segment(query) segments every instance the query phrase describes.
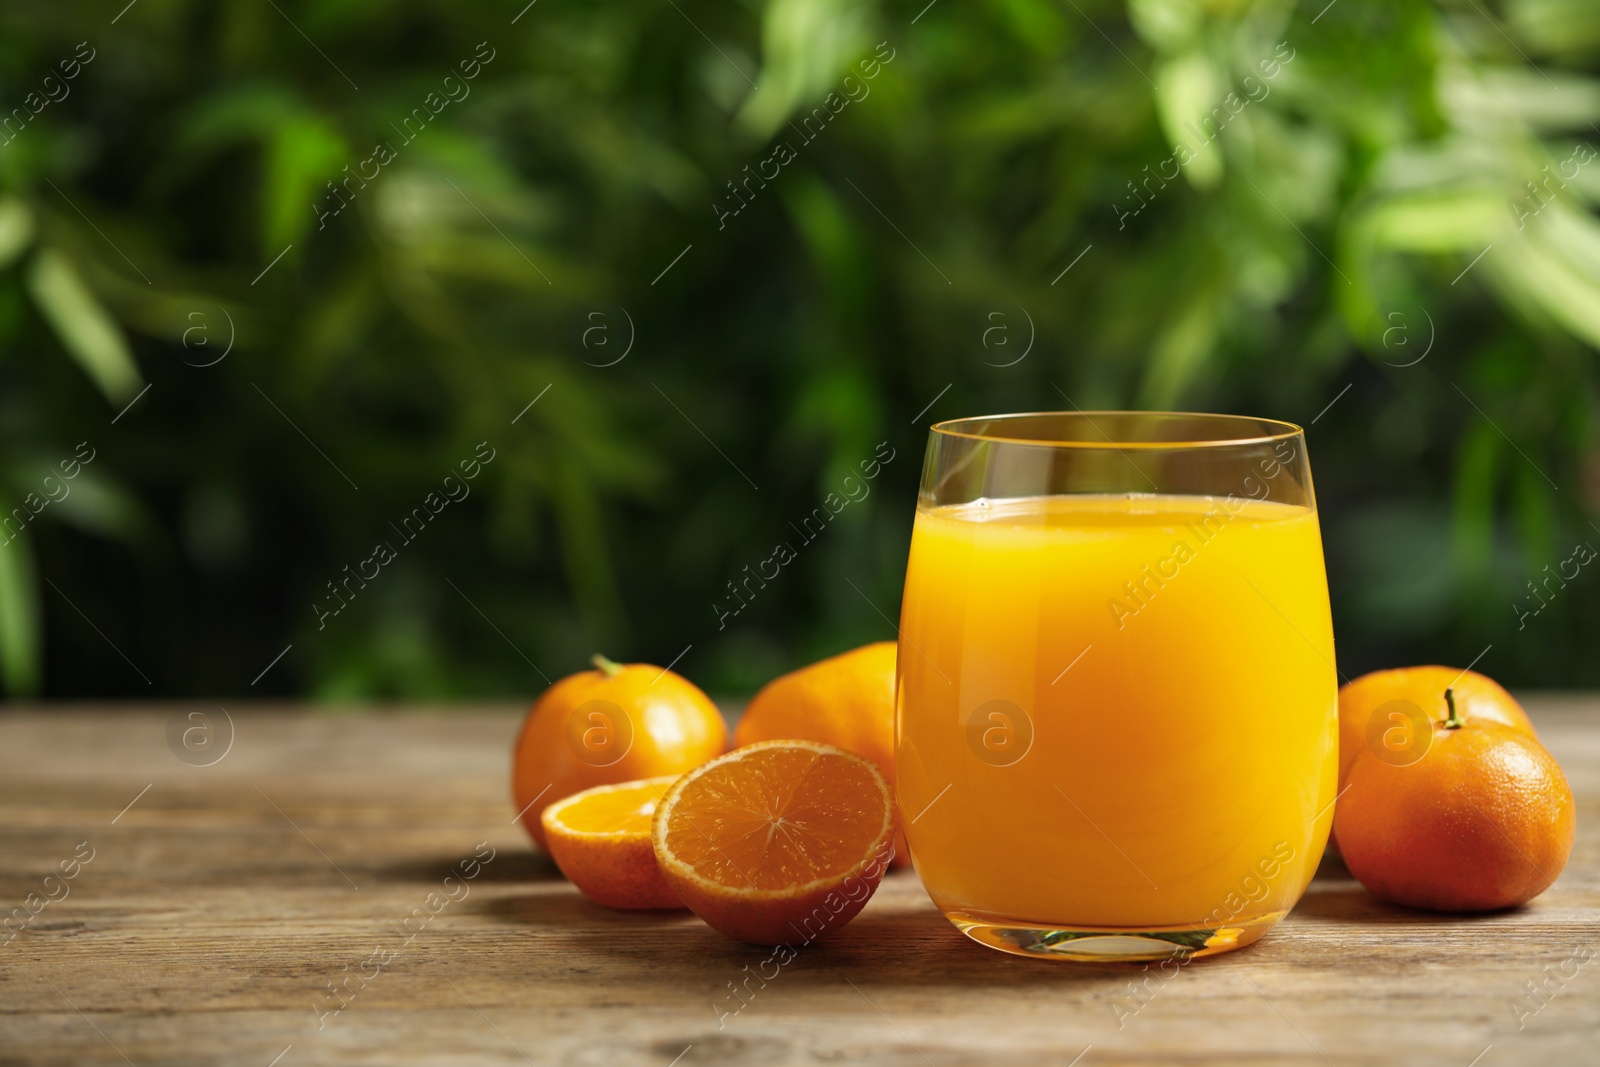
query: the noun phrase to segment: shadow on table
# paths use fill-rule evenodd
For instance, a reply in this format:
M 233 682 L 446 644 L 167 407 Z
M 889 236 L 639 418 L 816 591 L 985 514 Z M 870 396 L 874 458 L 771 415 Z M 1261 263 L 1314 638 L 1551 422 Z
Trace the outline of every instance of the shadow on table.
M 1527 905 L 1494 911 L 1467 915 L 1433 912 L 1405 907 L 1380 900 L 1352 880 L 1348 886 L 1319 888 L 1314 884 L 1291 913 L 1296 917 L 1326 921 L 1396 926 L 1443 927 L 1460 930 L 1464 922 L 1480 921 L 1513 916 L 1527 909 Z
M 1337 852 L 1330 843 L 1329 849 L 1324 853 L 1314 874 L 1314 881 L 1321 882 L 1332 880 L 1351 880 L 1353 877 Z
M 481 864 L 474 881 L 478 883 L 542 883 L 563 881 L 562 876 L 548 856 L 528 848 L 518 849 L 500 848 L 489 863 Z M 416 857 L 376 868 L 376 873 L 385 878 L 402 882 L 439 883 L 447 876 L 461 877 L 460 865 L 465 857 L 459 854 L 441 855 L 429 857 Z
M 1325 854 L 1305 895 L 1292 911 L 1294 917 L 1327 921 L 1398 926 L 1447 926 L 1458 929 L 1463 920 L 1478 917 L 1486 919 L 1516 915 L 1525 908 L 1516 907 L 1470 916 L 1432 912 L 1388 903 L 1372 895 L 1357 881 L 1338 855 Z
M 626 912 L 607 909 L 592 903 L 570 886 L 542 885 L 528 893 L 473 902 L 476 912 L 490 922 L 521 928 L 550 950 L 605 959 L 598 971 L 609 982 L 657 984 L 670 991 L 698 988 L 726 993 L 728 982 L 761 984 L 761 976 L 785 985 L 841 988 L 848 995 L 852 981 L 865 993 L 888 987 L 950 987 L 957 995 L 962 988 L 1048 988 L 1116 994 L 1141 973 L 1138 965 L 1021 958 L 981 946 L 964 936 L 931 906 L 866 911 L 832 937 L 799 949 L 793 959 L 781 963 L 772 948 L 739 944 L 723 937 L 687 911 Z M 1251 947 L 1229 955 L 1247 959 Z M 580 982 L 588 972 L 569 972 Z

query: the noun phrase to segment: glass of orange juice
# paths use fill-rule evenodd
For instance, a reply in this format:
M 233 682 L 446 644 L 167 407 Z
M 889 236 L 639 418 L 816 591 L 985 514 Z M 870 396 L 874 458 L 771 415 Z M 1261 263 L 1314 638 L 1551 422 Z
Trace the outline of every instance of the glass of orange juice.
M 1012 953 L 1082 960 L 1185 958 L 1225 951 L 1255 941 L 1297 902 L 1318 864 L 1329 833 L 1337 774 L 1336 670 L 1321 539 L 1303 433 L 1293 424 L 1253 418 L 1181 413 L 1075 412 L 1004 415 L 941 422 L 931 429 L 910 550 L 898 654 L 896 763 L 901 820 L 920 879 L 938 908 L 970 938 Z

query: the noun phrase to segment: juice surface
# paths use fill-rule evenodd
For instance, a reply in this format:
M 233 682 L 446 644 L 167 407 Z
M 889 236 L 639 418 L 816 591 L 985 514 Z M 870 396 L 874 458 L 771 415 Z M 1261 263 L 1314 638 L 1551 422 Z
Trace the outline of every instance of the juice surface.
M 1336 671 L 1319 529 L 1314 509 L 1237 498 L 1132 494 L 1012 499 L 919 510 L 915 521 L 902 611 L 896 734 L 899 805 L 915 865 L 932 899 L 948 914 L 1070 927 L 1215 927 L 1287 910 L 1300 897 L 1320 858 L 1331 822 L 1337 771 Z

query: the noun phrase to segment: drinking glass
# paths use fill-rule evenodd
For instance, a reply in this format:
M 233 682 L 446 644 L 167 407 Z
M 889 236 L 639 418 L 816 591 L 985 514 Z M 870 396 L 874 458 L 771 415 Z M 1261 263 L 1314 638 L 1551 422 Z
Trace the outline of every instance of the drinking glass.
M 1189 413 L 1076 412 L 1017 414 L 949 420 L 931 428 L 911 543 L 898 649 L 896 748 L 898 804 L 912 859 L 932 900 L 957 927 L 980 943 L 1018 954 L 1085 960 L 1186 958 L 1234 949 L 1256 940 L 1300 899 L 1319 861 L 1329 832 L 1337 773 L 1336 671 L 1322 548 L 1303 432 L 1292 424 L 1265 419 Z

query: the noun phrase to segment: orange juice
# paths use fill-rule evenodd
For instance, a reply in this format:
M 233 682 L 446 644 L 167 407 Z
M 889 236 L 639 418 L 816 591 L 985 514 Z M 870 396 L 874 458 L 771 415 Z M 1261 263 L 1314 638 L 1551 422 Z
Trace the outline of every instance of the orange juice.
M 962 928 L 1032 924 L 1057 931 L 1187 930 L 1222 948 L 1253 940 L 1298 900 L 1321 856 L 1331 822 L 1337 769 L 1337 716 L 1333 640 L 1316 512 L 1308 507 L 1233 497 L 1125 494 L 1031 497 L 919 509 L 915 520 L 903 604 L 897 699 L 898 803 L 915 865 L 933 901 Z

